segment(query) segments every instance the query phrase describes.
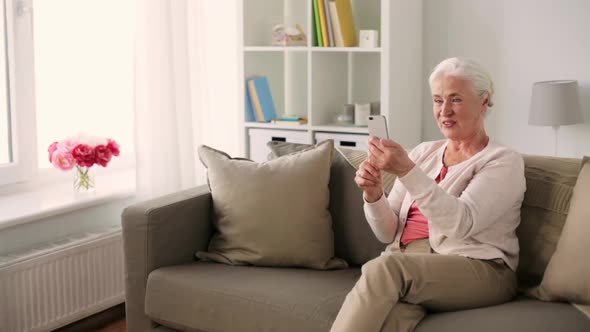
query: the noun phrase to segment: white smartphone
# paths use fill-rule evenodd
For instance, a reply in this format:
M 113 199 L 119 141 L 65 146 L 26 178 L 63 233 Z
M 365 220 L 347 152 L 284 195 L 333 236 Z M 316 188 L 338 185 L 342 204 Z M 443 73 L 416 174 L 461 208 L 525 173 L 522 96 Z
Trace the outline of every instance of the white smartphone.
M 387 126 L 387 122 L 385 116 L 381 115 L 371 115 L 367 118 L 369 133 L 370 135 L 376 137 L 387 139 L 389 139 L 388 131 Z

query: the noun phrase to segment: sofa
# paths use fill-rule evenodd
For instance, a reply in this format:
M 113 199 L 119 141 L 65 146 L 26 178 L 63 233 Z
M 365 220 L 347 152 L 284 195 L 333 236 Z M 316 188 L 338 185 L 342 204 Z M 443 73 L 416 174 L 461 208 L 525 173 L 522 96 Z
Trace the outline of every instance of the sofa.
M 213 233 L 215 216 L 211 192 L 206 185 L 138 203 L 126 208 L 122 215 L 126 276 L 126 318 L 129 332 L 152 331 L 306 331 L 313 332 L 328 331 L 346 295 L 360 276 L 360 265 L 378 255 L 386 246 L 374 237 L 364 218 L 361 192 L 354 183 L 355 168 L 346 153 L 334 153 L 330 174 L 330 210 L 333 222 L 335 255 L 346 260 L 350 267 L 343 269 L 327 270 L 281 267 L 238 266 L 197 260 L 194 253 L 206 250 Z M 583 306 L 576 307 L 569 303 L 543 301 L 530 297 L 530 289 L 540 283 L 545 269 L 554 251 L 567 216 L 569 201 L 582 160 L 525 155 L 527 190 L 522 209 L 522 221 L 517 231 L 521 248 L 518 278 L 521 291 L 512 301 L 501 305 L 450 312 L 430 312 L 416 327 L 415 332 L 500 331 L 507 332 L 590 331 L 590 319 Z M 273 148 L 274 158 L 304 148 L 299 144 L 277 143 Z

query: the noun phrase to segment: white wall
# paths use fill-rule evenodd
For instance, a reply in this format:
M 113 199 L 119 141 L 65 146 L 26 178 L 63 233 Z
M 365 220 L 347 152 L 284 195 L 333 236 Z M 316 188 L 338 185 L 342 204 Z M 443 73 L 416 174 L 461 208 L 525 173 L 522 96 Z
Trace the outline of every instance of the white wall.
M 424 103 L 422 127 L 422 140 L 441 139 L 441 135 L 433 119 L 431 108 L 432 104 L 427 79 L 434 66 L 445 58 L 453 56 L 464 56 L 476 58 L 491 72 L 496 88 L 496 103 L 486 121 L 488 133 L 492 138 L 525 153 L 553 155 L 553 133 L 551 127 L 539 127 L 527 125 L 532 82 L 559 79 L 575 79 L 579 81 L 585 113 L 585 123 L 572 126 L 562 126 L 559 132 L 558 156 L 574 157 L 590 154 L 590 1 L 584 0 L 443 0 L 424 0 L 424 64 Z

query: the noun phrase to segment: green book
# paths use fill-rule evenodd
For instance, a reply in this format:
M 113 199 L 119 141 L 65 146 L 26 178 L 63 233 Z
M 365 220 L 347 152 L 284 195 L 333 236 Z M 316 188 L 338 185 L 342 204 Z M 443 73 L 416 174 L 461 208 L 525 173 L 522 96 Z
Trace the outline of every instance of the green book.
M 315 31 L 316 31 L 317 46 L 324 47 L 323 42 L 321 30 L 321 26 L 319 14 L 318 1 L 320 0 L 313 0 L 314 20 Z

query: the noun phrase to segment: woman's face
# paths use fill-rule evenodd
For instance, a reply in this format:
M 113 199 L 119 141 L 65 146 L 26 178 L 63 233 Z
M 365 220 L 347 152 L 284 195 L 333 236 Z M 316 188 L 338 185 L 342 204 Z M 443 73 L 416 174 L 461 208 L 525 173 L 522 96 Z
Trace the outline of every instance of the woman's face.
M 487 108 L 487 98 L 482 98 L 477 95 L 470 81 L 456 76 L 446 75 L 440 77 L 433 82 L 432 87 L 433 108 L 434 116 L 442 134 L 449 139 L 459 140 L 468 139 L 476 134 L 483 129 L 484 114 Z

